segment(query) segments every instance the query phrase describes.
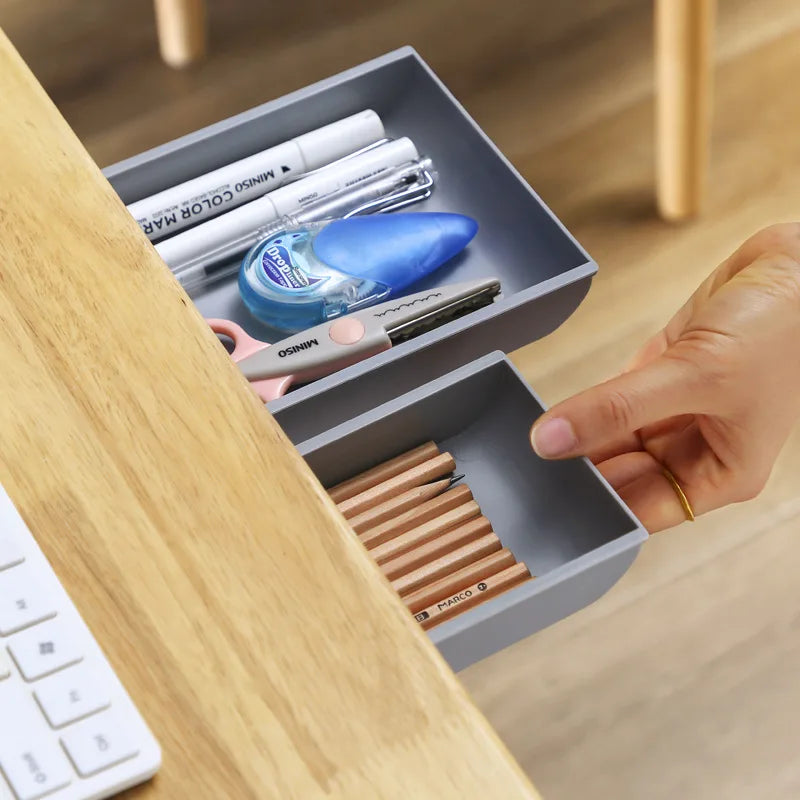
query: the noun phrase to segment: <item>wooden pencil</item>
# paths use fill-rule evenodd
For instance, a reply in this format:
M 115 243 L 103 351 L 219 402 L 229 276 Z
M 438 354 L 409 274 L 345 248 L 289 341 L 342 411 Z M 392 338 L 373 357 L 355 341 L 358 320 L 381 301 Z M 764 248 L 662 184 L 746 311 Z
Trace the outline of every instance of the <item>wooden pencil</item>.
M 328 492 L 335 503 L 339 503 L 409 469 L 433 458 L 439 454 L 439 448 L 434 442 L 430 441 L 409 451 L 382 463 L 332 487 Z
M 380 525 L 359 534 L 359 538 L 369 550 L 385 544 L 411 532 L 424 525 L 430 524 L 448 514 L 455 515 L 448 518 L 457 520 L 456 525 L 478 515 L 477 504 L 474 505 L 475 512 L 465 517 L 465 512 L 459 512 L 460 508 L 472 502 L 472 492 L 465 486 L 458 486 L 425 503 L 418 506 Z
M 406 532 L 392 538 L 372 548 L 370 552 L 374 560 L 380 565 L 392 559 L 423 545 L 450 530 L 466 523 L 480 515 L 480 508 L 474 500 L 470 500 Z
M 477 582 L 416 612 L 414 616 L 426 630 L 454 617 L 524 582 L 530 578 L 530 572 L 524 563 L 520 562 L 495 574 Z
M 459 569 L 477 561 L 496 551 L 500 551 L 501 545 L 499 539 L 493 534 L 489 534 L 430 561 L 392 581 L 392 586 L 399 595 L 404 598 L 409 594 Z
M 413 614 L 435 603 L 499 572 L 513 565 L 516 561 L 510 550 L 504 548 L 462 568 L 407 595 L 404 599 L 406 605 Z
M 381 568 L 388 579 L 393 580 L 420 567 L 424 564 L 490 533 L 497 539 L 497 550 L 501 547 L 499 540 L 491 531 L 491 525 L 487 519 L 481 516 L 442 534 L 436 538 L 382 564 Z
M 386 480 L 338 504 L 339 509 L 346 518 L 352 518 L 359 514 L 401 494 L 412 488 L 426 484 L 441 478 L 453 472 L 455 468 L 454 458 L 448 453 L 439 455 Z
M 438 509 L 440 513 L 473 498 L 467 486 L 456 486 L 449 490 L 452 479 L 444 479 L 413 488 L 402 494 L 351 518 L 349 522 L 354 531 L 359 534 L 370 534 L 370 538 L 361 538 L 366 545 L 377 544 L 394 534 L 394 523 L 401 529 L 407 520 L 415 520 L 418 525 L 432 517 L 426 515 L 430 509 Z M 437 500 L 441 500 L 441 505 L 429 505 Z M 378 530 L 385 525 L 389 527 L 384 531 Z M 405 532 L 397 529 L 397 533 Z

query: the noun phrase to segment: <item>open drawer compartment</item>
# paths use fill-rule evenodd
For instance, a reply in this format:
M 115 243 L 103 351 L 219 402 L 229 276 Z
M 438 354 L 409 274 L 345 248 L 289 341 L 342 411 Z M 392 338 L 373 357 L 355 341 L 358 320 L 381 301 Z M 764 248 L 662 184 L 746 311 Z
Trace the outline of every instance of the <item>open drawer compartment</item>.
M 538 458 L 530 447 L 528 435 L 533 422 L 545 408 L 503 353 L 490 354 L 297 445 L 300 451 L 323 485 L 330 486 L 430 439 L 454 456 L 459 471 L 501 541 L 536 577 L 430 630 L 430 635 L 453 668 L 459 670 L 588 605 L 608 590 L 630 566 L 647 534 L 592 465 L 585 458 L 552 463 Z
M 126 204 L 364 109 L 377 111 L 390 138 L 410 137 L 420 154 L 432 158 L 439 177 L 432 197 L 409 210 L 459 212 L 477 219 L 480 231 L 464 252 L 407 292 L 487 277 L 499 278 L 503 293 L 495 302 L 330 375 L 298 388 L 267 406 L 324 485 L 328 486 L 431 438 L 451 453 L 500 539 L 537 577 L 434 628 L 430 634 L 454 669 L 462 668 L 566 616 L 601 596 L 628 568 L 647 534 L 594 468 L 585 459 L 558 463 L 541 461 L 529 446 L 529 426 L 544 409 L 504 354 L 551 333 L 571 315 L 586 294 L 597 266 L 411 47 L 404 48 L 105 169 L 105 174 Z M 258 340 L 275 341 L 274 334 L 248 314 L 233 277 L 192 296 L 202 315 L 233 320 Z
M 409 288 L 409 293 L 440 285 L 494 276 L 501 280 L 503 296 L 492 304 L 330 376 L 292 391 L 269 407 L 293 442 L 301 441 L 458 366 L 496 349 L 510 352 L 553 331 L 574 311 L 588 290 L 596 265 L 486 136 L 412 48 L 402 49 L 110 167 L 104 172 L 123 200 L 129 203 L 330 122 L 371 107 L 381 116 L 388 137 L 410 136 L 420 153 L 432 158 L 439 176 L 432 198 L 409 209 L 459 212 L 475 218 L 479 225 L 478 234 L 463 253 L 423 281 Z M 240 299 L 234 278 L 192 297 L 204 316 L 234 320 L 257 339 L 274 340 L 273 334 L 249 315 Z

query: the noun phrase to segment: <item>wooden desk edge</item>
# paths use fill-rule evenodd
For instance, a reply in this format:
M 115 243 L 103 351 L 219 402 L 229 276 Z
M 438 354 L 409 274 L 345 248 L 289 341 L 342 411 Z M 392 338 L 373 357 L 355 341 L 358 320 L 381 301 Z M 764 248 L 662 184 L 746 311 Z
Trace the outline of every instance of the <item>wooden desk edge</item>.
M 0 189 L 0 347 L 5 383 L 0 425 L 3 447 L 2 480 L 163 746 L 165 762 L 159 777 L 136 796 L 254 797 L 371 796 L 536 798 L 537 794 L 433 647 L 389 588 L 300 458 L 249 389 L 113 191 L 3 35 L 0 52 L 6 110 L 0 132 L 7 174 Z

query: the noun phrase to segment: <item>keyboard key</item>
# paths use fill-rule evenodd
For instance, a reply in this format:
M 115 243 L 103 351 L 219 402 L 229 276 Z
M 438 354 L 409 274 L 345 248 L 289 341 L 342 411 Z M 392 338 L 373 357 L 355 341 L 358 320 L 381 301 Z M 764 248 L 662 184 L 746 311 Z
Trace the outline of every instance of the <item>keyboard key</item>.
M 133 757 L 138 754 L 138 749 L 125 734 L 126 726 L 123 719 L 118 719 L 113 712 L 108 711 L 76 725 L 66 732 L 61 739 L 63 745 L 79 774 L 83 777 L 87 777 Z
M 9 644 L 9 651 L 26 681 L 32 681 L 64 668 L 81 660 L 82 654 L 78 648 L 78 643 L 74 635 L 57 621 L 50 621 L 16 635 Z
M 47 594 L 39 588 L 27 566 L 22 565 L 0 572 L 0 635 L 5 636 L 54 616 L 56 612 Z
M 102 687 L 102 681 L 98 682 L 97 676 L 89 673 L 84 666 L 80 665 L 48 677 L 38 684 L 34 694 L 48 721 L 52 727 L 58 728 L 81 719 L 106 708 L 110 703 L 108 695 Z
M 21 549 L 15 541 L 8 536 L 4 536 L 0 532 L 0 571 L 19 564 L 25 560 Z
M 57 744 L 47 736 L 41 736 L 19 732 L 15 737 L 10 737 L 0 745 L 0 766 L 18 800 L 36 800 L 69 784 L 73 776 L 69 763 Z
M 5 648 L 0 647 L 0 681 L 1 681 L 9 677 L 11 673 L 11 661 Z

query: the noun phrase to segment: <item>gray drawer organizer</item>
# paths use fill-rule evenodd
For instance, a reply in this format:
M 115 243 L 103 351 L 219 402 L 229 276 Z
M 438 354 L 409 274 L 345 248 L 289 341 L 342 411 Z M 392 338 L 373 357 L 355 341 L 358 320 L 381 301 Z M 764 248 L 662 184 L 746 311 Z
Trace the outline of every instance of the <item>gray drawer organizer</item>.
M 104 174 L 126 203 L 368 107 L 380 114 L 389 136 L 410 136 L 420 152 L 433 158 L 440 178 L 432 198 L 411 210 L 449 210 L 477 218 L 481 229 L 466 252 L 428 278 L 429 286 L 491 276 L 501 279 L 504 296 L 497 302 L 269 403 L 269 410 L 326 486 L 429 438 L 450 449 L 499 536 L 539 577 L 431 631 L 431 637 L 457 670 L 575 611 L 603 594 L 626 570 L 648 535 L 588 462 L 548 463 L 536 458 L 528 443 L 528 429 L 543 407 L 501 351 L 508 352 L 553 332 L 579 306 L 598 267 L 509 163 L 412 48 L 404 48 L 107 168 Z M 233 279 L 192 298 L 203 315 L 236 320 L 252 335 L 269 341 L 271 333 L 247 315 Z

